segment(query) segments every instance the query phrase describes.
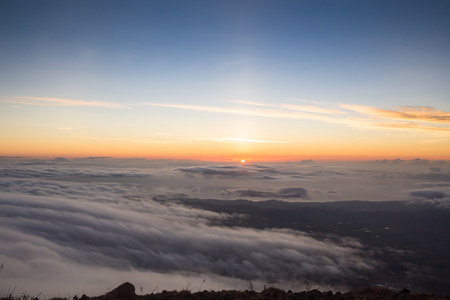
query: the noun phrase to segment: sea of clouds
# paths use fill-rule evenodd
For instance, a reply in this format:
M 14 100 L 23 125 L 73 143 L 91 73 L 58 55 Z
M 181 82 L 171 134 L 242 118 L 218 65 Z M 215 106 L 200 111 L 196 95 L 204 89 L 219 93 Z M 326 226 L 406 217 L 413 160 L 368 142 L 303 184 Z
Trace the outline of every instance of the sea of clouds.
M 449 162 L 407 161 L 380 161 L 364 163 L 323 163 L 305 162 L 254 164 L 218 164 L 183 161 L 120 160 L 106 158 L 39 160 L 11 159 L 3 158 L 0 164 L 0 293 L 6 294 L 12 291 L 19 293 L 71 296 L 78 294 L 99 295 L 128 280 L 142 289 L 143 293 L 186 288 L 194 291 L 206 289 L 248 289 L 251 282 L 258 290 L 266 284 L 288 289 L 302 289 L 311 284 L 325 288 L 333 284 L 335 288 L 344 287 L 347 280 L 357 280 L 366 274 L 377 270 L 379 263 L 372 256 L 370 251 L 354 239 L 330 237 L 319 240 L 302 231 L 268 228 L 260 230 L 250 228 L 222 226 L 222 222 L 247 217 L 239 214 L 222 214 L 184 206 L 176 198 L 220 199 L 246 199 L 254 201 L 273 199 L 285 201 L 335 201 L 358 200 L 383 201 L 388 200 L 411 201 L 423 201 L 446 209 L 450 208 L 450 166 Z

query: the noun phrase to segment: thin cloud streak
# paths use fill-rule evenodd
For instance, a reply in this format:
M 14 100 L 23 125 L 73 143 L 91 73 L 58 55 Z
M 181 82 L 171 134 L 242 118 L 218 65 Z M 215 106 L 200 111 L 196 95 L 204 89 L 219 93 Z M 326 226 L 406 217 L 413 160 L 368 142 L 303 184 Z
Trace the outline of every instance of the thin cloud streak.
M 368 106 L 354 105 L 341 104 L 341 106 L 347 109 L 355 111 L 364 114 L 372 116 L 377 117 L 400 120 L 414 120 L 422 122 L 441 123 L 450 123 L 450 112 L 446 112 L 438 110 L 432 107 L 424 106 L 402 106 L 395 110 L 380 109 L 378 108 Z
M 388 129 L 406 131 L 412 132 L 449 133 L 450 113 L 441 111 L 431 107 L 418 106 L 416 107 L 400 107 L 399 110 L 388 110 L 367 106 L 339 104 L 339 106 L 349 111 L 338 110 L 332 107 L 328 108 L 310 105 L 300 105 L 284 104 L 274 105 L 261 103 L 250 101 L 232 100 L 232 102 L 266 108 L 233 108 L 209 106 L 174 104 L 152 103 L 141 103 L 144 105 L 182 109 L 207 112 L 257 116 L 261 117 L 285 119 L 310 120 L 335 124 L 339 124 L 351 127 L 378 130 Z M 432 123 L 435 125 L 426 125 L 420 124 L 420 122 Z
M 324 108 L 315 106 L 307 105 L 297 105 L 283 104 L 282 107 L 286 109 L 297 111 L 301 111 L 314 113 L 325 114 L 332 114 L 330 115 L 339 114 L 345 114 L 345 112 L 335 109 Z
M 2 102 L 30 105 L 51 106 L 61 106 L 82 107 L 94 107 L 117 108 L 129 108 L 129 107 L 121 104 L 110 102 L 96 101 L 76 100 L 59 98 L 41 97 L 33 97 L 23 96 L 17 97 L 13 100 L 6 100 Z
M 413 131 L 432 132 L 448 133 L 450 132 L 450 128 L 446 127 L 433 126 L 423 125 L 417 123 L 411 122 L 408 122 L 404 123 L 384 123 L 376 125 L 380 128 L 392 129 L 403 130 Z
M 281 108 L 294 111 L 299 111 L 311 113 L 326 114 L 344 114 L 346 113 L 337 109 L 329 108 L 325 108 L 317 106 L 309 105 L 303 105 L 287 104 L 273 105 L 262 103 L 250 101 L 236 100 L 232 100 L 232 102 L 243 104 L 268 107 Z M 311 101 L 310 101 L 309 103 L 316 103 Z
M 429 132 L 446 133 L 450 132 L 450 127 L 446 124 L 450 123 L 450 113 L 441 111 L 431 107 L 421 106 L 408 106 L 400 107 L 396 110 L 389 110 L 366 106 L 356 105 L 340 104 L 340 106 L 346 109 L 368 116 L 367 123 L 370 127 L 398 130 L 415 131 Z M 431 123 L 435 125 L 426 125 L 420 123 Z
M 209 106 L 190 105 L 178 104 L 149 103 L 148 103 L 141 103 L 144 105 L 160 107 L 164 107 L 184 109 L 197 111 L 201 111 L 221 113 L 244 115 L 251 115 L 255 116 L 273 118 L 296 119 L 304 119 L 313 120 L 336 123 L 339 122 L 339 119 L 326 116 L 322 115 L 318 115 L 309 113 L 292 110 L 285 109 L 279 106 L 275 106 L 263 105 L 264 106 L 273 107 L 276 109 L 253 109 L 233 108 L 229 108 Z
M 250 115 L 266 117 L 275 117 L 268 114 L 263 111 L 253 110 L 247 109 L 227 108 L 208 106 L 191 105 L 177 104 L 150 103 L 143 103 L 143 105 L 162 107 L 175 108 L 191 110 L 198 111 L 215 112 L 220 113 L 237 114 Z

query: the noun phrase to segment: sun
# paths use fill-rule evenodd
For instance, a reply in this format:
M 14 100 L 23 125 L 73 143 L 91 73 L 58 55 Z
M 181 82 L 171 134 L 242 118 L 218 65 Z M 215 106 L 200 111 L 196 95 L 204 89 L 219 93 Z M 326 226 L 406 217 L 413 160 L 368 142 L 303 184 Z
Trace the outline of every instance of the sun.
M 245 163 L 246 161 L 245 160 L 241 160 L 240 163 Z

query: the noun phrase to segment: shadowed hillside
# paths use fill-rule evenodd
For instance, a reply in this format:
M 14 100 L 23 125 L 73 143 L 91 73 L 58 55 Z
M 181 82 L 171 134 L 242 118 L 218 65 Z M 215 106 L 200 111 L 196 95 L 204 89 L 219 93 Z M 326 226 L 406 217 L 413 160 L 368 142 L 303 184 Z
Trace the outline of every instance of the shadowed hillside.
M 109 292 L 100 296 L 90 297 L 83 295 L 79 298 L 75 295 L 72 300 L 135 300 L 190 299 L 218 300 L 227 299 L 252 299 L 256 300 L 263 299 L 302 299 L 309 300 L 344 299 L 348 300 L 353 299 L 369 300 L 374 299 L 384 299 L 388 300 L 393 299 L 432 299 L 441 300 L 450 299 L 450 296 L 441 296 L 423 293 L 419 294 L 415 294 L 406 289 L 395 291 L 391 289 L 379 287 L 370 287 L 359 289 L 355 289 L 344 293 L 338 292 L 334 293 L 331 291 L 320 291 L 316 289 L 300 292 L 284 291 L 280 289 L 272 287 L 266 288 L 260 292 L 246 290 L 246 291 L 227 290 L 215 291 L 207 290 L 196 292 L 184 289 L 180 291 L 168 291 L 164 290 L 160 293 L 155 293 L 144 295 L 137 295 L 133 284 L 126 282 Z M 35 298 L 24 295 L 20 297 L 14 297 L 10 296 L 1 298 L 0 300 L 25 300 L 29 299 L 38 300 L 38 297 Z M 49 300 L 71 300 L 68 298 L 52 298 Z

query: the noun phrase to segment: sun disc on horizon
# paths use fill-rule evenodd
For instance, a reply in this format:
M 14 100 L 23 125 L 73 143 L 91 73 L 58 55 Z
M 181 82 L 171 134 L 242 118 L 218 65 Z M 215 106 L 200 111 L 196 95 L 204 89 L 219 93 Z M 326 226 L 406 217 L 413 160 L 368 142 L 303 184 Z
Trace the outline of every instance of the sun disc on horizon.
M 245 163 L 245 160 L 242 160 L 239 162 L 244 163 Z

